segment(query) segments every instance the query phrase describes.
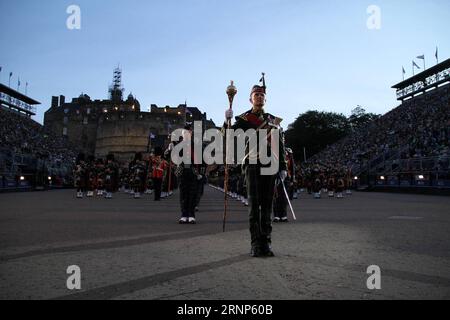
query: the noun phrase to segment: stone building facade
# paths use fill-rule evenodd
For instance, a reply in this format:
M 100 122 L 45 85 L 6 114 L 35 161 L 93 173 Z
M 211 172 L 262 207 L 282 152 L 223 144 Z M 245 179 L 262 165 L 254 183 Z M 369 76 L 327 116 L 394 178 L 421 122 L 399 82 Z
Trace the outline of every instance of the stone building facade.
M 150 112 L 142 112 L 139 101 L 130 94 L 126 100 L 121 99 L 121 95 L 105 100 L 93 100 L 88 96 L 83 94 L 67 103 L 64 96 L 53 97 L 51 107 L 45 112 L 44 121 L 44 126 L 49 128 L 56 134 L 66 136 L 68 140 L 77 146 L 86 154 L 104 158 L 108 153 L 112 153 L 120 160 L 127 161 L 131 159 L 135 152 L 147 152 L 156 146 L 167 146 L 169 133 L 176 129 L 185 127 L 186 122 L 202 121 L 204 130 L 215 127 L 214 121 L 207 119 L 206 113 L 202 113 L 198 108 L 191 108 L 183 104 L 173 108 L 169 106 L 163 107 L 151 105 Z

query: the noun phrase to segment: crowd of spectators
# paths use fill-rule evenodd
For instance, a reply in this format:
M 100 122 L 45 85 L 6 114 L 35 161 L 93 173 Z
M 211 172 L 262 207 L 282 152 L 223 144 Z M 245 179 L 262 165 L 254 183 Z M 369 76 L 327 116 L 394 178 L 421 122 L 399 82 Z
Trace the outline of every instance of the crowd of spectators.
M 447 86 L 406 101 L 398 107 L 373 122 L 368 126 L 355 131 L 343 139 L 327 148 L 310 159 L 309 163 L 323 167 L 341 168 L 350 169 L 356 171 L 364 165 L 375 165 L 377 159 L 388 159 L 397 164 L 406 159 L 419 159 L 427 158 L 448 159 L 450 155 L 450 96 Z M 450 168 L 442 168 L 449 170 Z
M 30 118 L 16 112 L 6 109 L 0 108 L 0 171 L 3 182 L 6 177 L 15 177 L 23 173 L 33 174 L 32 170 L 37 170 L 37 167 L 41 166 L 49 176 L 53 177 L 57 180 L 63 181 L 71 176 L 73 166 L 77 153 L 76 148 L 69 143 L 64 136 L 57 136 L 47 130 L 41 125 Z

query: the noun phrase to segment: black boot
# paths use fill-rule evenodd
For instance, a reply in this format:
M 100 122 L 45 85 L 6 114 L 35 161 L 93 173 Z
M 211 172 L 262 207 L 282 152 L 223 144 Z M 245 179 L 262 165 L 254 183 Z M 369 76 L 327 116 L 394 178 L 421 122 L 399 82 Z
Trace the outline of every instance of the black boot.
M 261 252 L 260 250 L 261 256 L 268 257 L 273 257 L 275 256 L 270 245 L 271 244 L 266 243 L 261 246 Z
M 254 246 L 252 246 L 250 254 L 251 257 L 259 257 L 261 256 L 261 252 L 259 248 L 260 247 Z

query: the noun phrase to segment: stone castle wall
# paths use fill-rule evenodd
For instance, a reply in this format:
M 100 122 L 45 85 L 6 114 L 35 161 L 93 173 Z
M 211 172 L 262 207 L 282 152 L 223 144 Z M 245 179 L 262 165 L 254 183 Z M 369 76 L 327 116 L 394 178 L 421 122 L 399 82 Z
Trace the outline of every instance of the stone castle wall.
M 197 108 L 191 108 L 196 114 L 186 114 L 184 105 L 173 108 L 168 107 L 159 108 L 154 105 L 151 106 L 151 112 L 141 112 L 139 102 L 131 99 L 124 101 L 115 102 L 110 100 L 98 100 L 92 101 L 87 97 L 74 98 L 71 103 L 65 103 L 59 106 L 55 104 L 45 113 L 44 125 L 52 130 L 55 134 L 67 136 L 68 140 L 77 146 L 86 154 L 104 158 L 108 153 L 114 153 L 117 158 L 126 161 L 131 159 L 135 152 L 147 152 L 148 147 L 152 148 L 157 145 L 164 147 L 168 142 L 167 138 L 170 132 L 176 129 L 184 127 L 186 121 L 206 119 L 206 114 L 202 114 Z M 206 127 L 214 126 L 213 121 L 206 121 Z M 149 139 L 150 134 L 154 135 L 156 139 Z

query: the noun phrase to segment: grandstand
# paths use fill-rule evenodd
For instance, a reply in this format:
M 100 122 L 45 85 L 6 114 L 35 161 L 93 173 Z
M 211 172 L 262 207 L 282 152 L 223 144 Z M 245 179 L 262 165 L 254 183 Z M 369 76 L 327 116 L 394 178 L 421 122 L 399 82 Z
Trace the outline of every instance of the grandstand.
M 397 90 L 397 98 L 403 103 L 365 128 L 360 129 L 313 157 L 311 161 L 327 167 L 341 167 L 350 168 L 354 176 L 358 177 L 358 184 L 378 188 L 397 188 L 401 187 L 418 188 L 430 187 L 437 188 L 450 188 L 450 59 L 449 59 L 392 87 Z
M 0 83 L 0 191 L 24 189 L 43 189 L 50 186 L 61 186 L 70 184 L 72 166 L 75 156 L 74 150 L 63 138 L 57 137 L 43 128 L 44 127 L 30 118 L 34 115 L 39 102 Z

